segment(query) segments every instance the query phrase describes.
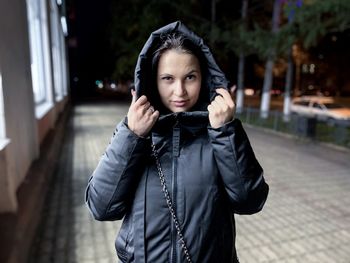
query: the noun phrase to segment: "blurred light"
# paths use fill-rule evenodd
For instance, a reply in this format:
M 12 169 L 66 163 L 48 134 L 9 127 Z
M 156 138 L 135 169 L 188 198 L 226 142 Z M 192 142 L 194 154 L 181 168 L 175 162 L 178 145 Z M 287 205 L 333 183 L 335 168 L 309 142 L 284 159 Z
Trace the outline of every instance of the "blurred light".
M 332 36 L 331 39 L 334 43 L 335 42 L 337 41 L 337 36 Z
M 308 88 L 308 90 L 313 90 L 314 88 L 314 86 L 313 85 L 309 85 Z
M 73 80 L 74 82 L 78 82 L 79 80 L 79 78 L 78 77 L 74 77 Z
M 63 32 L 65 36 L 68 36 L 68 31 L 66 19 L 63 15 L 61 18 L 61 24 Z
M 96 79 L 95 84 L 96 84 L 98 88 L 102 89 L 104 86 L 102 82 L 103 81 L 97 80 Z
M 62 5 L 62 0 L 56 0 L 56 1 L 58 5 Z
M 310 67 L 310 72 L 312 75 L 315 71 L 315 64 L 311 64 Z
M 244 90 L 244 94 L 247 96 L 251 96 L 254 95 L 254 89 L 249 88 Z
M 282 93 L 281 90 L 277 89 L 271 89 L 271 94 L 274 95 L 280 95 Z
M 308 73 L 308 65 L 307 64 L 303 64 L 302 67 L 302 72 L 304 73 Z
M 113 89 L 117 89 L 115 88 L 117 87 L 115 83 L 111 83 L 110 87 Z
M 324 58 L 323 54 L 319 54 L 318 58 L 319 56 L 319 59 L 323 59 Z

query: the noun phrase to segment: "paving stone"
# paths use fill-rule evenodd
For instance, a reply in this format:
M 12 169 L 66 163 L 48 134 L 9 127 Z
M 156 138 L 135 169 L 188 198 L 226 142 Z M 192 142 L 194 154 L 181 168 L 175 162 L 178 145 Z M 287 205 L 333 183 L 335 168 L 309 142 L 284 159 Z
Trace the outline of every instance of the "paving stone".
M 236 244 L 241 263 L 257 263 L 261 262 L 276 263 L 333 263 L 350 263 L 350 152 L 338 150 L 311 142 L 299 141 L 252 128 L 246 128 L 256 155 L 264 169 L 266 179 L 270 186 L 270 193 L 264 209 L 256 215 L 236 216 L 237 237 Z M 50 262 L 69 263 L 117 263 L 114 240 L 122 221 L 110 222 L 102 222 L 94 221 L 85 205 L 84 194 L 87 182 L 103 153 L 117 124 L 127 112 L 128 104 L 104 103 L 76 105 L 63 145 L 62 155 L 58 161 L 59 165 L 49 191 L 42 214 L 42 219 L 28 263 L 46 263 Z

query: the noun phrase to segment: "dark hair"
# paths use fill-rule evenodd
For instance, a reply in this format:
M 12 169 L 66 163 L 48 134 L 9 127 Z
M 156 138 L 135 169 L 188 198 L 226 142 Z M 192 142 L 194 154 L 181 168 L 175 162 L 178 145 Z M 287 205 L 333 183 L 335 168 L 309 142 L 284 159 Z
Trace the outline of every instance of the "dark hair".
M 153 54 L 152 59 L 152 79 L 153 85 L 157 86 L 157 71 L 160 58 L 166 51 L 171 50 L 179 51 L 185 53 L 193 55 L 197 58 L 199 62 L 202 79 L 202 85 L 199 99 L 197 100 L 203 102 L 203 98 L 206 102 L 209 97 L 209 92 L 205 90 L 205 86 L 203 85 L 205 82 L 206 70 L 205 61 L 204 55 L 200 49 L 200 47 L 196 45 L 187 37 L 180 33 L 172 33 L 168 34 L 164 34 L 160 36 L 160 42 L 159 46 Z M 158 106 L 164 106 L 160 102 L 159 94 L 157 89 L 157 92 L 152 94 L 152 101 Z
M 182 52 L 194 55 L 195 56 L 196 56 L 198 60 L 199 58 L 196 53 L 196 48 L 193 43 L 184 37 L 183 35 L 175 33 L 171 33 L 173 34 L 169 34 L 160 36 L 160 41 L 161 39 L 160 45 L 157 50 L 153 53 L 152 62 L 152 71 L 156 71 L 157 69 L 159 60 L 165 51 L 169 50 L 173 50 Z

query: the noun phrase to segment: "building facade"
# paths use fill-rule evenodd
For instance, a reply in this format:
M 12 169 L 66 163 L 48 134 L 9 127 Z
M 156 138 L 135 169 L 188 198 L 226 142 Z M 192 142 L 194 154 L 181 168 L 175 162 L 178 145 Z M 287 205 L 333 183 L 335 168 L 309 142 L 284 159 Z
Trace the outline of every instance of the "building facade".
M 60 0 L 13 0 L 0 2 L 0 213 L 9 212 L 18 212 L 18 190 L 20 186 L 26 183 L 28 172 L 34 161 L 40 158 L 42 145 L 49 132 L 54 129 L 69 101 L 68 83 L 68 72 L 66 40 L 67 32 L 64 3 Z

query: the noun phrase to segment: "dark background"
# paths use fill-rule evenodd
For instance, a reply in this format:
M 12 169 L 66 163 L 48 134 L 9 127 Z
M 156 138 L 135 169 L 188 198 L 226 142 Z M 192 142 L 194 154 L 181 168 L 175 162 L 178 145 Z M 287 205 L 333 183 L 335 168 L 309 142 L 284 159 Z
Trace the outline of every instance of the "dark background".
M 237 82 L 238 47 L 239 43 L 235 41 L 237 33 L 234 29 L 240 21 L 242 1 L 216 0 L 216 6 L 213 18 L 212 6 L 214 0 L 197 0 L 179 1 L 175 4 L 166 0 L 150 1 L 132 0 L 104 1 L 80 0 L 67 0 L 68 32 L 68 47 L 70 74 L 70 83 L 73 102 L 98 97 L 102 94 L 97 92 L 95 81 L 125 83 L 132 81 L 134 67 L 139 52 L 152 31 L 168 23 L 181 20 L 205 40 L 211 49 L 219 65 L 223 70 L 232 84 Z M 315 38 L 314 44 L 303 49 L 307 56 L 304 63 L 318 65 L 316 74 L 303 73 L 301 80 L 301 89 L 305 90 L 310 85 L 322 91 L 326 89 L 330 95 L 346 96 L 350 95 L 350 83 L 348 79 L 350 65 L 350 32 L 348 28 L 339 32 L 327 32 Z M 271 27 L 272 1 L 264 0 L 250 0 L 248 12 L 249 20 L 247 26 L 251 29 L 257 25 L 268 33 Z M 245 77 L 245 86 L 260 90 L 263 84 L 263 75 L 258 73 L 257 68 L 264 68 L 266 58 L 255 52 L 248 52 L 246 56 Z M 283 89 L 285 82 L 285 72 L 279 76 L 274 76 L 274 88 Z M 308 27 L 313 28 L 312 22 L 304 21 L 299 27 Z M 302 44 L 305 37 L 299 34 L 294 42 Z M 218 30 L 212 38 L 211 27 L 213 21 Z M 268 41 L 261 41 L 261 50 L 268 49 Z M 281 13 L 281 23 L 286 23 L 286 19 Z M 287 36 L 293 35 L 297 30 L 293 29 Z M 282 53 L 281 58 L 285 57 Z

